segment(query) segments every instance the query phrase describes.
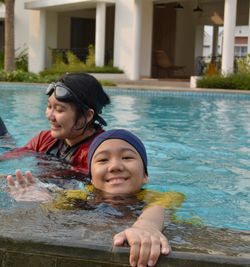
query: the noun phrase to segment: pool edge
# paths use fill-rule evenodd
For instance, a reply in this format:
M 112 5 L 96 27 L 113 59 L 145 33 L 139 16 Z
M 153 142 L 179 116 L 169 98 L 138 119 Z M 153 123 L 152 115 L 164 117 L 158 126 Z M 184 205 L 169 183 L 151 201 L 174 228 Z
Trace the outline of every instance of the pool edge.
M 2 266 L 8 267 L 21 266 L 30 267 L 28 266 L 64 267 L 89 266 L 87 267 L 102 266 L 106 267 L 111 266 L 130 266 L 128 262 L 129 254 L 129 247 L 114 247 L 111 245 L 103 245 L 90 243 L 83 240 L 80 242 L 62 242 L 50 240 L 41 240 L 15 239 L 3 237 L 0 237 L 0 258 Z M 156 266 L 161 267 L 174 267 L 178 266 L 187 267 L 192 267 L 196 266 L 203 267 L 222 267 L 250 266 L 250 258 L 226 256 L 198 253 L 178 251 L 174 251 L 168 256 L 160 256 L 160 257 Z

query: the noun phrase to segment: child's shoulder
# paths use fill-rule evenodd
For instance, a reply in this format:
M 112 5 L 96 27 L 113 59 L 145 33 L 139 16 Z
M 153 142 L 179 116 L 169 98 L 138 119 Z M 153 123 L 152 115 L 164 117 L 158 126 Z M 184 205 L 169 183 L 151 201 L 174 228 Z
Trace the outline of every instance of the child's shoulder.
M 155 190 L 141 189 L 136 195 L 139 200 L 144 201 L 150 206 L 158 205 L 167 208 L 173 208 L 181 205 L 181 204 L 185 199 L 185 195 L 181 193 L 172 191 L 165 192 L 153 191 Z

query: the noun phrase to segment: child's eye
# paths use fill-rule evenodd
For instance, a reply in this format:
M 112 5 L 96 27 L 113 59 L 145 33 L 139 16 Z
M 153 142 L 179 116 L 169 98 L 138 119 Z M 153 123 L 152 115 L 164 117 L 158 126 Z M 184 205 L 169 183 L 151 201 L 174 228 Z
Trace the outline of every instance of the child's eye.
M 106 158 L 100 158 L 96 160 L 96 162 L 103 163 L 108 161 L 108 159 Z
M 63 111 L 65 110 L 60 107 L 55 107 L 57 108 L 55 110 L 59 113 L 65 112 Z
M 133 159 L 135 158 L 132 156 L 126 155 L 128 156 L 126 156 L 121 157 L 126 160 Z

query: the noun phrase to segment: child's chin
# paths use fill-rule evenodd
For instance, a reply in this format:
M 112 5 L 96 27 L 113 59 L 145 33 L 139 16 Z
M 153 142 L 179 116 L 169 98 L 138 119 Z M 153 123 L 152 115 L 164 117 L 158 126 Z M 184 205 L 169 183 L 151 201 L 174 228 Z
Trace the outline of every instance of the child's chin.
M 132 193 L 133 192 L 126 190 L 124 190 L 120 189 L 122 190 L 117 190 L 109 191 L 108 193 L 112 195 L 117 196 L 128 195 Z
M 60 139 L 61 137 L 61 135 L 59 131 L 57 131 L 51 130 L 51 135 L 52 137 Z

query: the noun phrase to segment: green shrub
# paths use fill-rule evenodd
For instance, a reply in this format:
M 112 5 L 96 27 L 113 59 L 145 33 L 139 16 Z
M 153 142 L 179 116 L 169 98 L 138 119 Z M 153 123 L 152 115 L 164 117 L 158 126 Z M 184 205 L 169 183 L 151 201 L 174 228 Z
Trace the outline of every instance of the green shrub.
M 250 55 L 249 53 L 246 57 L 240 58 L 236 60 L 236 65 L 237 73 L 242 74 L 250 74 Z
M 25 48 L 16 56 L 15 61 L 15 65 L 17 70 L 21 70 L 25 72 L 27 72 L 28 68 L 28 55 L 27 48 Z M 0 54 L 0 69 L 4 69 L 4 54 L 2 51 Z
M 244 74 L 236 73 L 238 74 L 233 74 L 226 76 L 218 75 L 208 76 L 204 76 L 200 79 L 197 82 L 197 87 L 202 88 L 208 88 L 227 89 L 235 89 L 246 90 L 250 90 L 250 74 Z
M 4 69 L 4 53 L 2 52 L 0 52 L 0 69 Z
M 17 70 L 21 70 L 25 72 L 29 71 L 28 70 L 28 49 L 27 48 L 23 49 L 16 57 L 15 60 L 16 68 Z
M 86 66 L 89 67 L 94 67 L 95 65 L 95 47 L 93 45 L 89 45 L 88 48 L 88 54 L 86 60 Z
M 6 73 L 5 71 L 1 70 L 0 73 L 0 79 L 1 81 L 16 82 L 38 82 L 40 76 L 34 73 L 29 72 L 25 72 L 21 70 L 17 70 L 12 72 Z
M 37 82 L 42 83 L 49 83 L 57 81 L 61 76 L 62 75 L 54 74 L 55 75 L 51 75 L 41 76 L 40 74 Z
M 66 53 L 66 55 L 69 67 L 73 65 L 73 66 L 77 66 L 77 65 L 81 66 L 85 66 L 85 65 L 74 53 L 69 50 Z
M 68 72 L 77 72 L 100 73 L 124 73 L 119 68 L 115 67 L 112 66 L 114 62 L 110 61 L 108 66 L 99 67 L 95 66 L 95 49 L 93 45 L 89 45 L 88 50 L 88 54 L 86 59 L 86 63 L 78 59 L 76 55 L 72 52 L 70 50 L 66 52 L 66 54 L 60 50 L 54 50 L 52 54 L 53 58 L 52 63 L 53 61 L 52 67 L 41 72 L 40 75 L 44 77 L 44 76 L 53 75 L 62 75 Z
M 113 82 L 108 80 L 101 80 L 99 81 L 102 85 L 103 86 L 115 86 L 117 85 Z
M 0 70 L 0 81 L 11 82 L 18 82 L 37 83 L 49 83 L 53 82 L 57 80 L 61 77 L 61 74 L 44 75 L 44 76 L 37 74 L 29 72 L 25 72 L 21 70 L 17 70 L 9 73 L 7 73 L 3 70 Z M 100 83 L 104 86 L 115 86 L 116 84 L 110 81 L 106 80 L 100 80 Z
M 52 66 L 59 66 L 63 65 L 62 66 L 66 65 L 65 61 L 64 56 L 61 50 L 56 50 L 58 49 L 54 50 L 53 50 L 51 54 L 52 58 Z
M 98 67 L 90 67 L 79 65 L 64 65 L 66 66 L 58 67 L 53 67 L 49 69 L 43 70 L 45 71 L 40 72 L 41 76 L 54 75 L 62 75 L 68 72 L 79 72 L 98 73 L 123 73 L 119 68 L 110 66 Z

